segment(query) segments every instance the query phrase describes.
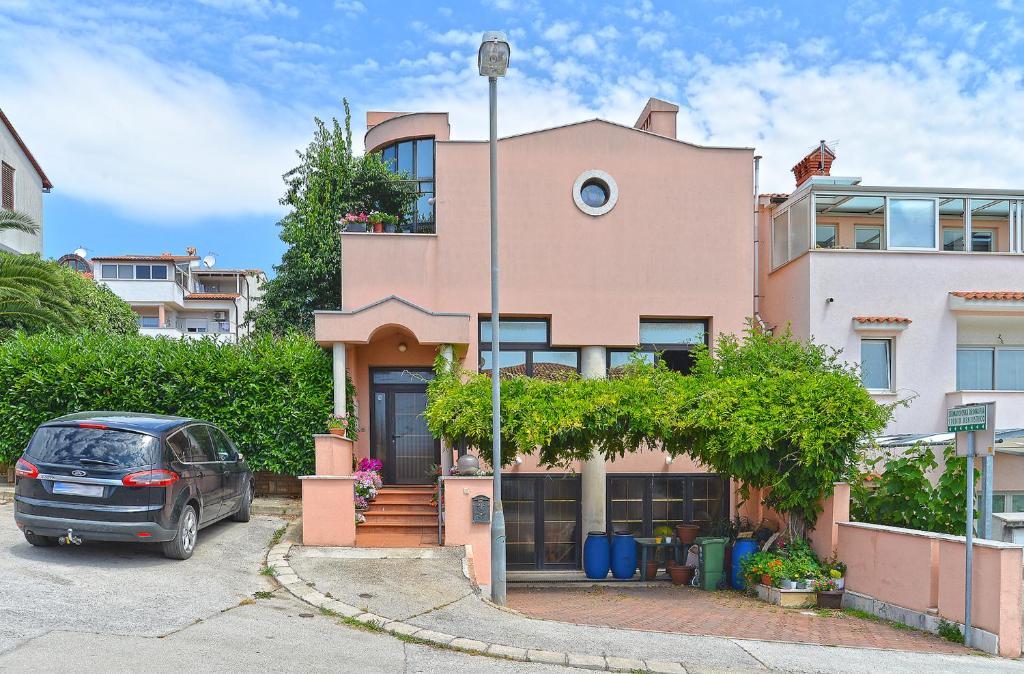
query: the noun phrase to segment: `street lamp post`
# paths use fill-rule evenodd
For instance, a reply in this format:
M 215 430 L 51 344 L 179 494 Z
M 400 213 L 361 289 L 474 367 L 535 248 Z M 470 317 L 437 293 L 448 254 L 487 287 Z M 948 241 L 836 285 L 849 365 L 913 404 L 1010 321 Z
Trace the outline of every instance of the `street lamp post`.
M 479 74 L 488 78 L 489 95 L 490 201 L 490 228 L 492 364 L 492 387 L 493 507 L 491 527 L 491 596 L 496 605 L 506 605 L 506 565 L 505 526 L 501 493 L 501 442 L 500 375 L 499 286 L 497 203 L 497 78 L 506 75 L 510 53 L 510 49 L 505 34 L 498 32 L 485 32 L 478 53 Z

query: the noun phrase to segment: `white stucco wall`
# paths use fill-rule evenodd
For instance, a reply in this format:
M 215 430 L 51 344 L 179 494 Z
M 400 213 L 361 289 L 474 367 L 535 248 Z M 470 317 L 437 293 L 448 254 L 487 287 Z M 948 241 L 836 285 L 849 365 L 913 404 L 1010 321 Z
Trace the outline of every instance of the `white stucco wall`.
M 40 232 L 36 235 L 7 231 L 0 231 L 0 249 L 23 253 L 42 253 L 43 245 L 43 227 L 42 180 L 19 146 L 6 126 L 0 123 L 0 160 L 15 168 L 15 210 L 29 214 L 40 226 Z
M 1001 333 L 1005 344 L 1024 345 L 1024 315 L 1000 315 L 997 320 L 980 312 L 953 312 L 949 305 L 949 292 L 1018 290 L 1024 274 L 1024 256 L 1004 254 L 927 253 L 821 250 L 812 252 L 767 276 L 763 294 L 774 299 L 762 303 L 765 318 L 770 324 L 782 326 L 792 320 L 795 335 L 841 348 L 847 361 L 860 364 L 860 338 L 892 337 L 893 393 L 874 396 L 881 402 L 914 397 L 907 408 L 898 408 L 888 433 L 919 433 L 944 432 L 946 407 L 962 402 L 997 399 L 997 425 L 1001 428 L 1024 427 L 1024 392 L 956 392 L 956 349 L 960 332 L 966 343 L 992 345 Z M 855 330 L 853 316 L 898 316 L 913 321 L 903 332 L 874 334 Z M 793 273 L 785 271 L 790 265 L 807 266 L 807 308 L 780 299 L 779 295 L 793 296 Z M 804 311 L 809 311 L 804 329 Z

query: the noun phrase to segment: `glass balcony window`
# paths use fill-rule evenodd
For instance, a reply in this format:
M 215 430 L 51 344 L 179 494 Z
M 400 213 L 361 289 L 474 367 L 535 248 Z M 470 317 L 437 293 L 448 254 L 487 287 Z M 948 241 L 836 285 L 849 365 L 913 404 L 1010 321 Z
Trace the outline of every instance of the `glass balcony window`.
M 404 215 L 405 229 L 417 233 L 432 233 L 435 229 L 435 217 L 433 201 L 435 193 L 434 189 L 435 165 L 434 138 L 421 138 L 398 142 L 384 147 L 381 151 L 381 157 L 393 172 L 400 174 L 415 185 L 418 194 Z

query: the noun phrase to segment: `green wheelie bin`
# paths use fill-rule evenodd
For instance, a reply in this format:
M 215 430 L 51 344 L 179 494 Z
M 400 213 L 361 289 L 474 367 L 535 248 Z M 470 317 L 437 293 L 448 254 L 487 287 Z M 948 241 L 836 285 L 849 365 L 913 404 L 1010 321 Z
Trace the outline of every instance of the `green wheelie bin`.
M 699 584 L 703 590 L 716 590 L 726 585 L 726 572 L 724 568 L 724 553 L 728 538 L 706 537 L 699 537 L 694 541 L 700 548 Z

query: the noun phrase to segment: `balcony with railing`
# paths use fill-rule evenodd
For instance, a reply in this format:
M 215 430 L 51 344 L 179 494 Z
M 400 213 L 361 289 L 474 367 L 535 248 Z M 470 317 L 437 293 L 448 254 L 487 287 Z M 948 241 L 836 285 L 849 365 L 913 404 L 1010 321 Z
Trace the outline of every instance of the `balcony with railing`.
M 434 234 L 436 230 L 435 223 L 435 158 L 433 137 L 406 139 L 385 145 L 377 150 L 383 160 L 392 172 L 401 176 L 404 182 L 415 190 L 415 196 L 404 213 L 398 214 L 398 223 L 384 225 L 375 229 L 372 224 L 359 221 L 342 221 L 346 233 L 403 234 Z
M 1024 250 L 1024 193 L 1000 190 L 984 191 L 966 191 L 926 188 L 899 188 L 863 186 L 852 180 L 832 178 L 827 181 L 811 180 L 773 211 L 771 226 L 771 268 L 776 269 L 809 251 L 866 252 L 930 252 L 956 255 L 989 254 L 1020 255 Z

